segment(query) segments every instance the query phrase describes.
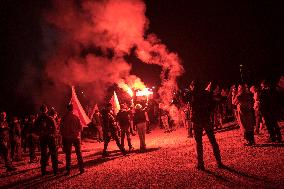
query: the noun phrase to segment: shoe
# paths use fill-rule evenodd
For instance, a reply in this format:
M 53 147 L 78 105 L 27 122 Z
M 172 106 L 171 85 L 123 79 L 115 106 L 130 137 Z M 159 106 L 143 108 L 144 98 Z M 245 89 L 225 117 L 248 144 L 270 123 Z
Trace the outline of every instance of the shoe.
M 129 150 L 129 152 L 136 150 L 132 147 L 130 147 Z
M 124 149 L 122 152 L 123 156 L 127 155 L 127 153 Z
M 109 156 L 109 153 L 105 152 L 103 152 L 102 157 L 104 158 Z
M 8 172 L 15 171 L 18 169 L 12 166 L 10 166 L 6 168 L 7 173 Z
M 70 170 L 67 170 L 66 174 L 65 172 L 65 176 L 69 176 L 70 174 Z
M 31 163 L 36 163 L 40 160 L 37 158 L 33 158 L 35 159 L 32 159 L 28 162 Z
M 277 141 L 275 139 L 271 140 L 273 139 L 269 139 L 265 142 L 268 143 L 273 143 Z
M 14 161 L 17 162 L 24 161 L 24 159 L 20 158 L 15 158 Z
M 198 170 L 204 171 L 205 169 L 204 165 L 197 165 L 196 168 Z
M 226 166 L 222 163 L 217 163 L 217 167 L 220 169 L 224 169 Z

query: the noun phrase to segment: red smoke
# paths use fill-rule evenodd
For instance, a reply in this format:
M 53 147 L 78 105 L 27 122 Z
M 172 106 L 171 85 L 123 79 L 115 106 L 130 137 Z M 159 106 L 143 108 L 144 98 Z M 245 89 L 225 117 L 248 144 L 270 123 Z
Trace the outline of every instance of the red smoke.
M 131 81 L 139 79 L 135 76 L 130 76 L 131 65 L 124 60 L 123 56 L 130 53 L 130 49 L 136 48 L 137 57 L 142 61 L 149 64 L 156 64 L 162 67 L 161 78 L 161 86 L 159 92 L 163 106 L 168 109 L 172 107 L 170 104 L 173 98 L 173 91 L 177 89 L 176 78 L 182 74 L 183 68 L 177 55 L 168 51 L 167 49 L 154 34 L 144 36 L 148 26 L 148 20 L 145 16 L 146 7 L 142 0 L 104 0 L 98 1 L 82 0 L 80 6 L 76 0 L 54 0 L 52 9 L 47 12 L 45 16 L 47 22 L 58 30 L 60 36 L 55 53 L 49 60 L 46 69 L 48 76 L 55 81 L 64 83 L 68 85 L 85 84 L 90 84 L 97 92 L 96 95 L 105 96 L 97 91 L 103 91 L 100 86 L 105 86 L 105 88 L 114 83 L 120 83 L 123 81 L 132 87 Z M 81 53 L 90 47 L 94 47 L 100 49 L 100 53 Z M 109 51 L 114 52 L 109 57 Z

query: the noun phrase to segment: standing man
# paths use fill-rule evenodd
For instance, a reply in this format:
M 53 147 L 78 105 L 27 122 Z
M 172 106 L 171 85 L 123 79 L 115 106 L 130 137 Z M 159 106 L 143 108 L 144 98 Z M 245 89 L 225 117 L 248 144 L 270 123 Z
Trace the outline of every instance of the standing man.
M 134 108 L 131 104 L 131 106 L 128 111 L 130 119 L 130 131 L 133 137 L 134 136 L 137 134 L 135 134 L 136 128 L 134 126 L 133 120 L 134 112 Z
M 77 157 L 79 169 L 81 174 L 84 173 L 84 168 L 82 155 L 81 150 L 81 137 L 82 126 L 79 119 L 73 112 L 73 105 L 68 103 L 67 107 L 67 111 L 68 111 L 64 117 L 63 117 L 61 122 L 60 131 L 62 136 L 63 144 L 64 151 L 66 155 L 66 175 L 70 175 L 71 164 L 71 160 L 72 144 L 75 148 L 75 150 Z
M 137 132 L 140 140 L 140 150 L 142 151 L 146 150 L 145 136 L 146 132 L 146 115 L 144 110 L 142 110 L 142 106 L 140 104 L 136 104 L 135 108 L 134 119 L 134 124 L 135 124 L 137 128 Z
M 26 133 L 27 131 L 28 139 L 28 145 L 29 151 L 30 163 L 37 163 L 38 161 L 38 159 L 36 155 L 36 144 L 38 143 L 39 137 L 37 134 L 35 126 L 35 122 L 36 118 L 34 115 L 31 115 L 29 119 L 28 127 Z
M 126 152 L 123 146 L 120 144 L 119 139 L 117 135 L 116 128 L 116 123 L 115 118 L 112 112 L 112 105 L 113 104 L 109 103 L 105 106 L 107 107 L 103 110 L 102 110 L 103 128 L 103 138 L 104 142 L 103 157 L 109 156 L 108 155 L 107 150 L 108 144 L 110 141 L 111 137 L 114 139 L 121 152 L 125 155 L 126 155 Z
M 268 132 L 270 136 L 270 140 L 267 142 L 273 142 L 277 141 L 278 142 L 282 142 L 282 138 L 280 128 L 277 121 L 277 116 L 280 111 L 278 94 L 277 93 L 274 89 L 272 89 L 266 81 L 262 81 L 261 84 L 261 88 L 262 88 L 260 96 L 260 107 L 261 115 L 263 116 Z
M 233 102 L 237 107 L 238 114 L 239 118 L 238 118 L 241 129 L 244 134 L 244 138 L 247 142 L 243 145 L 247 146 L 251 146 L 255 144 L 254 135 L 254 125 L 253 106 L 253 99 L 251 94 L 246 90 L 244 85 L 239 85 L 238 88 L 238 92 L 234 99 L 233 98 Z
M 129 152 L 134 150 L 134 148 L 132 147 L 130 135 L 130 126 L 131 126 L 129 113 L 127 109 L 127 105 L 122 103 L 121 108 L 117 114 L 117 116 L 116 117 L 118 122 L 121 129 L 121 145 L 124 149 L 124 143 L 125 135 L 126 135 L 128 143 L 129 148 Z
M 100 112 L 98 111 L 100 110 L 95 110 L 95 114 L 94 112 L 92 119 L 92 123 L 94 126 L 97 132 L 98 137 L 98 141 L 101 142 L 103 141 L 103 137 L 102 124 L 102 116 Z
M 41 166 L 41 170 L 42 176 L 46 175 L 46 168 L 48 160 L 48 156 L 47 149 L 48 149 L 51 156 L 53 172 L 55 176 L 56 175 L 58 170 L 58 156 L 56 144 L 55 140 L 56 134 L 56 129 L 54 121 L 47 113 L 48 109 L 46 105 L 43 105 L 40 107 L 41 115 L 36 119 L 35 124 L 35 128 L 39 136 L 41 155 L 41 161 L 40 159 Z
M 210 124 L 210 116 L 212 112 L 214 109 L 214 103 L 212 95 L 207 91 L 201 88 L 200 84 L 196 81 L 192 81 L 191 83 L 192 87 L 192 97 L 191 95 L 192 101 L 191 99 L 192 105 L 192 109 L 191 113 L 190 118 L 193 123 L 194 137 L 196 141 L 197 159 L 198 160 L 197 169 L 202 170 L 204 170 L 203 151 L 202 134 L 204 129 L 213 148 L 214 155 L 216 159 L 218 167 L 221 168 L 224 166 L 221 161 L 221 159 L 219 147 L 214 134 L 214 130 L 213 125 Z
M 262 122 L 262 117 L 260 111 L 260 101 L 259 96 L 260 98 L 260 93 L 258 89 L 254 86 L 253 85 L 250 89 L 250 91 L 253 95 L 254 103 L 253 110 L 254 108 L 255 120 L 255 134 L 260 134 L 260 130 L 261 130 L 263 125 Z
M 13 121 L 10 126 L 10 133 L 11 151 L 11 156 L 14 162 L 15 161 L 22 161 L 22 155 L 21 138 L 22 134 L 21 133 L 21 126 L 19 122 L 18 117 L 14 116 L 13 119 Z
M 6 119 L 6 112 L 1 112 L 0 117 L 0 154 L 3 158 L 5 162 L 5 166 L 7 171 L 15 171 L 16 169 L 16 168 L 12 166 L 10 155 L 10 147 L 9 132 L 9 128 L 8 123 Z

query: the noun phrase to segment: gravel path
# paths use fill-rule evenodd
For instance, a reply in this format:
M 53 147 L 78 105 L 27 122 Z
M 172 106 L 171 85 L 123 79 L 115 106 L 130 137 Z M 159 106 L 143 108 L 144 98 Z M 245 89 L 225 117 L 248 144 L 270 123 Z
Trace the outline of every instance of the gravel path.
M 150 134 L 146 135 L 147 152 L 141 153 L 137 150 L 127 156 L 122 156 L 112 140 L 109 147 L 110 155 L 108 158 L 101 158 L 101 152 L 103 147 L 103 143 L 95 143 L 90 140 L 83 143 L 83 152 L 86 171 L 84 174 L 80 175 L 76 165 L 76 158 L 74 155 L 72 163 L 74 166 L 70 176 L 64 176 L 64 165 L 60 165 L 62 171 L 56 177 L 51 173 L 43 178 L 40 174 L 39 164 L 18 164 L 19 168 L 16 172 L 10 173 L 6 173 L 0 168 L 0 188 L 284 188 L 284 144 L 266 144 L 263 142 L 267 140 L 267 133 L 256 137 L 257 146 L 251 147 L 244 147 L 241 134 L 239 129 L 235 129 L 223 132 L 219 132 L 215 135 L 220 146 L 221 153 L 226 169 L 218 169 L 215 164 L 215 160 L 209 143 L 207 137 L 203 137 L 204 145 L 204 158 L 206 171 L 199 171 L 195 169 L 195 140 L 187 138 L 185 129 L 181 128 L 174 132 L 165 134 L 162 130 L 157 129 Z M 132 138 L 134 147 L 138 148 L 139 144 L 138 135 Z M 59 159 L 64 160 L 64 155 L 60 154 Z M 48 170 L 51 170 L 51 165 Z

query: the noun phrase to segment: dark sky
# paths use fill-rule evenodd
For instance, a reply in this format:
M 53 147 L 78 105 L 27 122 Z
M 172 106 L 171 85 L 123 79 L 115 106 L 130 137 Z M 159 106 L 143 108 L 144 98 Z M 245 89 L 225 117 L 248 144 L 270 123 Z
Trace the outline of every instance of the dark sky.
M 170 50 L 178 53 L 182 60 L 186 72 L 179 81 L 182 86 L 187 85 L 190 79 L 197 78 L 207 81 L 213 81 L 227 85 L 240 80 L 239 64 L 243 64 L 243 74 L 247 81 L 257 81 L 263 78 L 276 78 L 283 74 L 284 38 L 284 9 L 282 1 L 238 1 L 234 3 L 227 1 L 222 2 L 211 1 L 199 3 L 187 0 L 146 0 L 147 11 L 146 15 L 150 21 L 149 32 L 154 32 Z M 30 64 L 38 68 L 35 75 L 41 76 L 43 43 L 41 33 L 41 11 L 49 6 L 48 0 L 28 0 L 24 1 L 12 0 L 2 0 L 0 5 L 1 35 L 0 46 L 1 50 L 0 57 L 1 66 L 0 75 L 0 85 L 1 89 L 0 104 L 0 109 L 22 109 L 26 108 L 25 104 L 29 104 L 29 98 L 25 94 L 25 90 L 29 90 L 30 85 L 24 86 L 21 81 L 27 68 Z M 136 64 L 133 71 L 141 76 L 146 76 L 153 80 L 158 81 L 158 68 L 149 73 L 147 66 Z M 35 79 L 35 86 L 42 82 Z

